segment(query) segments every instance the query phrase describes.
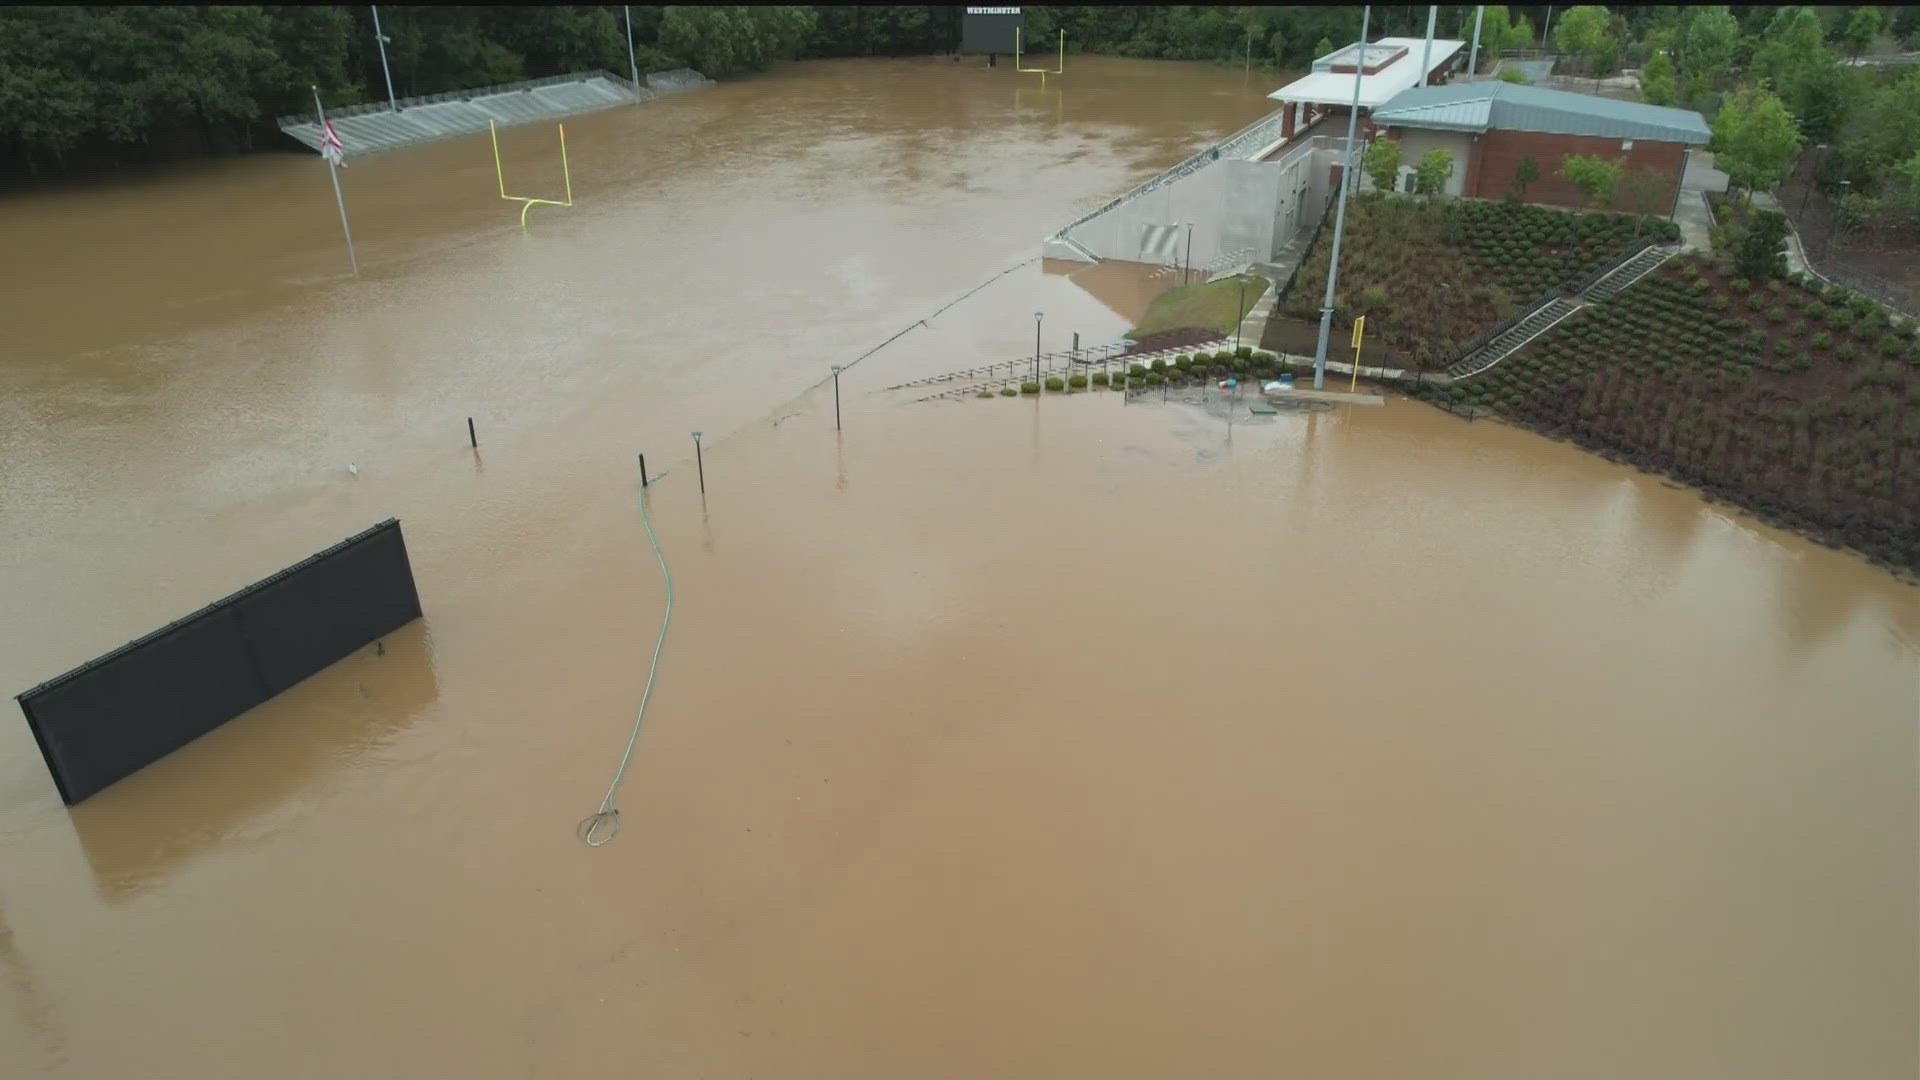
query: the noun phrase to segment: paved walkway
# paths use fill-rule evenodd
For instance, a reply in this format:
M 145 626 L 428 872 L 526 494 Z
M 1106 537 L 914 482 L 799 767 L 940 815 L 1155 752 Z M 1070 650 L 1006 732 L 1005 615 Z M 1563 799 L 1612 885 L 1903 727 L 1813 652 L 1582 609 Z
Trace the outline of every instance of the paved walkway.
M 1279 291 L 1293 274 L 1305 254 L 1313 233 L 1313 229 L 1302 227 L 1291 241 L 1270 262 L 1250 264 L 1246 272 L 1266 279 L 1271 284 L 1243 318 L 1239 333 L 1240 340 L 1253 343 L 1257 349 L 1262 340 L 1268 322 L 1277 308 Z
M 1680 198 L 1673 217 L 1680 228 L 1684 247 L 1705 252 L 1711 248 L 1709 233 L 1715 223 L 1705 198 L 1707 192 L 1721 193 L 1727 190 L 1729 178 L 1715 167 L 1712 153 L 1697 147 L 1690 156 L 1682 181 Z

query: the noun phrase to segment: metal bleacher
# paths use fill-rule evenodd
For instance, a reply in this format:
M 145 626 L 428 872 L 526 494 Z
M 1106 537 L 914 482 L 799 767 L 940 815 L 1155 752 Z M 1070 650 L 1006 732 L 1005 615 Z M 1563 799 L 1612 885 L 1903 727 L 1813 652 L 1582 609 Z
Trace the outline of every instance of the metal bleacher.
M 503 127 L 587 113 L 713 84 L 710 80 L 688 69 L 646 75 L 646 85 L 637 87 L 628 80 L 602 70 L 456 92 L 348 106 L 327 114 L 349 157 L 441 139 L 487 131 L 490 122 Z M 277 122 L 282 132 L 318 152 L 322 135 L 315 115 L 281 117 Z

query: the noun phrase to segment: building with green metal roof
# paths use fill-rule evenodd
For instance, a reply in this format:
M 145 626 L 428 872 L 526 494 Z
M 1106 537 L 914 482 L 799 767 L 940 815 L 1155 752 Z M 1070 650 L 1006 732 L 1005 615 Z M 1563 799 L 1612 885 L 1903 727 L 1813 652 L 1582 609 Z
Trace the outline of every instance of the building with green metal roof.
M 1670 214 L 1692 149 L 1706 144 L 1712 136 L 1705 119 L 1697 112 L 1496 81 L 1409 88 L 1373 110 L 1368 120 L 1373 132 L 1401 142 L 1403 184 L 1421 155 L 1442 148 L 1454 156 L 1454 170 L 1445 188 L 1448 195 L 1500 199 L 1513 187 L 1522 159 L 1533 158 L 1539 177 L 1525 189 L 1526 202 L 1579 206 L 1582 193 L 1557 173 L 1569 155 L 1597 156 L 1623 164 L 1623 180 L 1618 208 Z

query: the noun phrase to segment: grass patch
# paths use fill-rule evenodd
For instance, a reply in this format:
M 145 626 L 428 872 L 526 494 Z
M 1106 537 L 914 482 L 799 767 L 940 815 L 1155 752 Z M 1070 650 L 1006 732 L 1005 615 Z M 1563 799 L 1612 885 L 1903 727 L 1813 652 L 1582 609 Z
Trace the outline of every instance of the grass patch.
M 1229 336 L 1271 284 L 1263 277 L 1244 275 L 1208 283 L 1176 287 L 1153 300 L 1141 324 L 1125 335 L 1135 340 L 1176 329 L 1205 329 Z M 1244 307 L 1239 305 L 1244 281 Z

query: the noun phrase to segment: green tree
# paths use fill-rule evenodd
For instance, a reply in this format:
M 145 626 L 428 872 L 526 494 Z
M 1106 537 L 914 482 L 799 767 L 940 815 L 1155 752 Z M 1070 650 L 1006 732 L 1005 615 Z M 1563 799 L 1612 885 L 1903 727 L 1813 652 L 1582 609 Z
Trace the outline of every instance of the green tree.
M 1524 201 L 1527 189 L 1530 185 L 1538 180 L 1540 176 L 1539 167 L 1532 155 L 1523 155 L 1516 166 L 1512 184 L 1508 192 L 1506 200 L 1509 204 L 1518 204 Z
M 1863 6 L 1855 8 L 1845 22 L 1841 39 L 1850 56 L 1857 58 L 1865 53 L 1880 33 L 1883 23 L 1882 11 L 1877 7 Z
M 659 40 L 662 50 L 686 58 L 696 70 L 714 78 L 763 67 L 774 61 L 794 57 L 813 33 L 815 17 L 811 9 L 802 7 L 668 6 L 663 13 Z
M 1739 23 L 1725 5 L 1686 8 L 1671 45 L 1672 58 L 1680 79 L 1680 101 L 1696 105 L 1717 87 L 1724 78 L 1741 35 Z
M 1398 170 L 1402 162 L 1402 151 L 1398 141 L 1382 137 L 1374 140 L 1364 153 L 1362 161 L 1363 170 L 1372 181 L 1376 190 L 1382 192 L 1395 191 L 1397 184 Z
M 1620 163 L 1610 162 L 1596 155 L 1569 155 L 1563 158 L 1558 174 L 1581 191 L 1588 207 L 1605 207 L 1610 203 L 1621 177 L 1622 167 Z
M 1835 62 L 1805 73 L 1794 89 L 1795 101 L 1791 109 L 1799 123 L 1805 140 L 1811 143 L 1830 143 L 1840 136 L 1862 100 L 1861 72 Z
M 1646 62 L 1641 72 L 1640 81 L 1642 97 L 1649 104 L 1664 106 L 1674 105 L 1677 100 L 1677 91 L 1675 69 L 1665 51 L 1655 51 Z
M 1536 45 L 1536 37 L 1530 22 L 1522 15 L 1516 22 L 1505 5 L 1489 5 L 1485 7 L 1481 32 L 1482 56 L 1497 59 L 1502 52 L 1529 49 Z
M 1313 59 L 1318 59 L 1327 55 L 1334 51 L 1334 47 L 1330 39 L 1323 37 L 1314 45 Z
M 1415 166 L 1415 189 L 1418 194 L 1430 198 L 1442 194 L 1446 183 L 1453 171 L 1453 154 L 1443 149 L 1435 149 L 1423 155 Z
M 1665 216 L 1671 207 L 1675 191 L 1675 182 L 1671 174 L 1649 167 L 1624 168 L 1618 184 L 1618 206 L 1640 215 Z M 1636 235 L 1648 221 L 1644 216 L 1636 221 Z
M 1910 48 L 1920 43 L 1920 6 L 1904 4 L 1899 6 L 1890 27 L 1890 33 L 1897 39 Z
M 1727 98 L 1715 118 L 1710 146 L 1717 166 L 1727 173 L 1731 180 L 1749 191 L 1770 189 L 1785 177 L 1801 145 L 1801 136 L 1790 114 L 1774 94 L 1758 88 L 1746 88 Z
M 1268 39 L 1268 50 L 1275 64 L 1282 67 L 1286 66 L 1288 40 L 1284 31 L 1274 30 Z
M 1741 276 L 1756 281 L 1784 276 L 1786 271 L 1785 244 L 1790 228 L 1784 215 L 1777 210 L 1756 210 L 1736 248 L 1736 265 Z
M 1868 169 L 1877 171 L 1904 160 L 1920 149 L 1920 71 L 1912 71 L 1875 93 L 1866 111 L 1866 123 L 1856 152 Z
M 1611 13 L 1604 6 L 1582 5 L 1571 8 L 1562 15 L 1554 30 L 1555 42 L 1562 53 L 1578 56 L 1596 78 L 1607 74 L 1617 62 L 1621 44 L 1615 33 Z

